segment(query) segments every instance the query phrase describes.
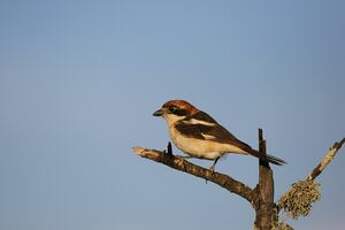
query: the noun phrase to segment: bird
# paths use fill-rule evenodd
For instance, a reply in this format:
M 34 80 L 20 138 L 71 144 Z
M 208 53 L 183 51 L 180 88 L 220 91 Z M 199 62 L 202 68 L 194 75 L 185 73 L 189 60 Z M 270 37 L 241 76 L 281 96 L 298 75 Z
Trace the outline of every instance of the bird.
M 226 129 L 207 113 L 202 111 L 187 101 L 178 99 L 174 100 L 170 100 L 163 104 L 158 110 L 153 113 L 153 116 L 162 117 L 167 123 L 170 138 L 176 147 L 184 153 L 187 154 L 184 158 L 196 158 L 214 161 L 209 169 L 213 171 L 218 160 L 227 154 L 237 154 L 253 156 L 261 160 L 277 165 L 282 165 L 287 163 L 285 161 L 277 157 L 257 151 L 247 144 L 236 137 Z

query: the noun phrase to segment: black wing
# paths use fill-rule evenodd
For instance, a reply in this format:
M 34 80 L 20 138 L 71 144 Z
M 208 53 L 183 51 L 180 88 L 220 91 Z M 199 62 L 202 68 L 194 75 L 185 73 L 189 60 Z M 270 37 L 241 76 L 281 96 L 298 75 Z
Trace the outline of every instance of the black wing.
M 220 143 L 228 144 L 236 146 L 250 154 L 256 157 L 269 162 L 277 165 L 281 165 L 286 163 L 285 161 L 277 157 L 270 155 L 263 154 L 253 149 L 247 144 L 238 139 L 232 134 L 227 130 L 219 124 L 211 117 L 203 112 L 197 116 L 193 116 L 194 119 L 201 121 L 200 124 L 191 123 L 191 118 L 187 118 L 180 121 L 175 125 L 176 129 L 182 134 L 188 137 L 197 139 L 213 141 Z M 210 124 L 202 124 L 204 121 Z
M 188 137 L 204 140 L 214 141 L 216 142 L 229 144 L 234 145 L 246 151 L 248 148 L 251 149 L 251 147 L 238 139 L 223 127 L 215 121 L 212 117 L 207 114 L 203 112 L 199 112 L 192 117 L 187 118 L 179 122 L 175 125 L 176 129 L 182 134 Z M 188 123 L 189 119 L 193 119 L 201 121 L 210 123 L 210 125 L 202 124 L 203 123 L 197 124 Z

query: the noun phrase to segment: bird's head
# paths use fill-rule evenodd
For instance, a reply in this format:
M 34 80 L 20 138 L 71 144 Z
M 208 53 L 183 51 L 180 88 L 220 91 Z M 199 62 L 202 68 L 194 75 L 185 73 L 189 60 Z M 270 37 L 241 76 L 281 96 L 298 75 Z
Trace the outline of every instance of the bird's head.
M 199 111 L 197 108 L 188 102 L 184 100 L 170 100 L 162 105 L 162 107 L 155 112 L 154 111 L 153 116 L 160 116 L 164 118 L 168 123 L 169 124 L 176 122 L 183 119 L 187 116 L 189 116 L 193 115 Z

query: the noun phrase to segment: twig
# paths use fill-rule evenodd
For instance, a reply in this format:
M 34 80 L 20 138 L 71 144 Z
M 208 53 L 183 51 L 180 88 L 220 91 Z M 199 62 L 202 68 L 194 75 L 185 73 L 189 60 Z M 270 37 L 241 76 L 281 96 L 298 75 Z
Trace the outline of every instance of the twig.
M 345 138 L 343 138 L 340 142 L 336 142 L 328 151 L 320 162 L 314 169 L 307 177 L 306 179 L 309 180 L 313 180 L 322 173 L 322 172 L 335 157 L 337 153 L 342 146 L 345 142 Z

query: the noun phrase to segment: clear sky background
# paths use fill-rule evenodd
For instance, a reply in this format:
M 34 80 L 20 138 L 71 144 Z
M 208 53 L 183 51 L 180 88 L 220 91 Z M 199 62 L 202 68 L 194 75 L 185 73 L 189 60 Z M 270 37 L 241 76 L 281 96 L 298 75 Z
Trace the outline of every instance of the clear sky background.
M 345 136 L 345 75 L 345 1 L 104 1 L 93 1 L 1 0 L 0 8 L 0 230 L 125 230 L 148 229 L 154 230 L 199 229 L 251 229 L 255 215 L 247 202 L 215 185 L 138 157 L 131 152 L 131 147 L 137 145 L 163 149 L 169 140 L 165 124 L 162 120 L 152 117 L 152 112 L 168 99 L 185 98 L 209 113 L 238 137 L 256 148 L 257 142 L 257 128 L 262 127 L 268 142 L 269 152 L 286 160 L 289 164 L 283 167 L 274 167 L 277 199 L 295 181 L 304 177 L 316 164 L 331 144 Z M 318 178 L 322 185 L 322 200 L 316 204 L 310 216 L 299 221 L 289 221 L 297 229 L 344 229 L 345 205 L 345 150 L 341 150 L 333 164 Z M 218 164 L 218 169 L 254 187 L 257 182 L 257 161 L 249 157 L 229 156 Z M 211 162 L 196 161 L 207 167 Z

